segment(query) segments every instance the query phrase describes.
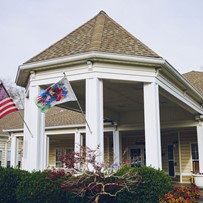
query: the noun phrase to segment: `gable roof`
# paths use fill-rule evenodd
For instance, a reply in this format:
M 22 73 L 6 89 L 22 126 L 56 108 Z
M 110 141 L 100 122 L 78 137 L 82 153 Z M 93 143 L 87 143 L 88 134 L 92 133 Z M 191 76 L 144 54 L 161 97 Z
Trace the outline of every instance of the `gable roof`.
M 22 129 L 23 127 L 23 122 L 19 114 L 23 117 L 24 111 L 22 110 L 18 110 L 20 111 L 16 111 L 12 113 L 11 113 L 0 119 L 0 135 L 5 135 L 9 133 L 2 132 L 4 131 L 2 130 L 9 129 Z
M 189 82 L 199 93 L 203 95 L 203 72 L 197 71 L 192 71 L 184 74 L 183 75 Z
M 45 122 L 45 126 L 48 127 L 65 126 L 76 125 L 85 124 L 84 118 L 83 117 L 81 113 L 75 111 L 69 110 L 63 108 L 57 107 L 52 107 L 45 115 L 46 117 Z M 4 135 L 8 134 L 8 133 L 3 132 L 3 130 L 16 129 L 20 130 L 23 129 L 23 121 L 21 117 L 25 116 L 24 115 L 24 110 L 20 110 L 9 114 L 1 119 L 0 120 L 0 135 Z M 20 112 L 21 116 L 19 114 Z
M 157 54 L 144 44 L 132 35 L 121 26 L 108 16 L 104 11 L 100 11 L 100 13 L 90 20 L 54 44 L 42 52 L 30 59 L 25 64 L 39 61 L 67 56 L 93 51 L 112 53 L 141 56 L 157 57 L 161 58 Z

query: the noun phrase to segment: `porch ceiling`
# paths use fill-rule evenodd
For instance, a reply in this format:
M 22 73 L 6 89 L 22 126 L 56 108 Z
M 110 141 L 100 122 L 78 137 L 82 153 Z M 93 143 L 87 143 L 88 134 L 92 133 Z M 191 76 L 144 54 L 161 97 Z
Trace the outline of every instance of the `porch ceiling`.
M 122 115 L 123 113 L 130 112 L 143 111 L 144 113 L 143 92 L 143 83 L 133 82 L 128 82 L 113 80 L 104 80 L 103 86 L 104 102 L 104 118 L 109 118 L 109 113 L 107 117 L 106 111 L 107 112 L 112 112 L 112 114 Z M 169 109 L 176 108 L 176 109 L 179 107 L 184 108 L 184 105 L 179 104 L 176 100 L 177 100 L 164 90 L 160 88 L 160 93 L 159 97 L 160 101 L 160 107 L 163 108 L 171 108 Z M 82 80 L 81 81 L 77 81 L 71 82 L 72 87 L 84 112 L 85 112 L 85 82 L 86 81 Z M 64 108 L 70 109 L 74 109 L 79 110 L 77 103 L 78 102 L 69 102 L 59 105 Z

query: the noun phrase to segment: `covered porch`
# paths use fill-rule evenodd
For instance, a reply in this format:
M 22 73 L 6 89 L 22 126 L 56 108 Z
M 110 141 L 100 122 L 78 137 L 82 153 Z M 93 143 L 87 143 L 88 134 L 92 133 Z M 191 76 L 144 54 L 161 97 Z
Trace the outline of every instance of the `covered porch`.
M 199 170 L 203 173 L 203 128 L 202 124 L 203 116 L 203 97 L 192 85 L 165 60 L 150 49 L 136 38 L 131 35 L 102 11 L 98 15 L 47 49 L 20 66 L 17 75 L 16 83 L 20 86 L 26 87 L 25 111 L 24 118 L 30 128 L 31 132 L 24 125 L 23 169 L 30 170 L 44 170 L 47 166 L 47 137 L 45 133 L 45 115 L 40 112 L 33 101 L 44 88 L 59 81 L 65 73 L 73 89 L 84 112 L 87 121 L 85 129 L 85 145 L 95 150 L 99 144 L 99 156 L 97 161 L 101 163 L 105 161 L 105 130 L 107 133 L 107 128 L 111 128 L 113 139 L 113 163 L 121 164 L 123 150 L 126 142 L 131 142 L 126 145 L 129 149 L 127 149 L 127 158 L 133 159 L 136 154 L 142 153 L 141 158 L 141 162 L 158 169 L 162 169 L 168 165 L 163 162 L 168 152 L 169 159 L 168 164 L 170 169 L 176 167 L 172 157 L 174 149 L 173 147 L 181 143 L 178 139 L 170 140 L 175 134 L 181 138 L 179 131 L 186 128 L 193 128 L 195 129 L 190 138 L 193 137 L 197 140 L 199 157 Z M 68 102 L 60 105 L 62 108 L 78 110 L 78 106 L 77 102 Z M 129 141 L 131 136 L 135 136 L 132 141 Z M 77 134 L 77 126 L 74 126 L 75 132 Z M 136 146 L 140 146 L 140 149 L 134 148 Z M 164 146 L 165 142 L 170 146 Z M 140 139 L 135 137 L 140 135 Z

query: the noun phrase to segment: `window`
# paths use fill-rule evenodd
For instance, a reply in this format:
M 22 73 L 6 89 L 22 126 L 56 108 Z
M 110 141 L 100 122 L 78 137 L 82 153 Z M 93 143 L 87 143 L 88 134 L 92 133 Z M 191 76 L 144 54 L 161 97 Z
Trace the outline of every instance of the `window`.
M 175 175 L 175 171 L 174 156 L 174 146 L 172 145 L 168 145 L 168 172 L 169 176 L 174 177 Z
M 199 158 L 198 149 L 198 145 L 196 144 L 191 144 L 191 150 L 192 164 L 192 171 L 196 173 L 199 172 Z
M 18 153 L 18 163 L 17 167 L 20 168 L 21 168 L 21 153 Z
M 59 148 L 57 148 L 56 151 L 56 163 L 55 163 L 57 168 L 62 167 L 62 164 L 60 160 L 60 156 L 64 153 L 64 150 Z
M 64 148 L 56 148 L 56 152 L 55 155 L 56 159 L 55 164 L 57 168 L 63 167 L 63 166 L 60 160 L 61 156 L 62 155 L 66 153 L 69 153 L 73 151 L 73 149 L 69 149 L 68 147 L 68 149 Z
M 2 151 L 0 149 L 0 166 L 2 166 Z
M 168 160 L 173 160 L 174 158 L 174 152 L 173 145 L 168 145 Z
M 10 167 L 11 165 L 11 151 L 7 151 L 7 167 Z

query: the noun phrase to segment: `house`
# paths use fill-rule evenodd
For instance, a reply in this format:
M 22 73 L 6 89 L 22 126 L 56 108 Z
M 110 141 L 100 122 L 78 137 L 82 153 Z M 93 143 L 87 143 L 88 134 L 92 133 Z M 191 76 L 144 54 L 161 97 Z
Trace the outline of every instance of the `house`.
M 119 164 L 126 159 L 133 161 L 138 157 L 141 164 L 165 170 L 168 175 L 181 182 L 188 182 L 192 171 L 203 172 L 203 127 L 202 123 L 203 115 L 203 95 L 196 89 L 169 63 L 132 35 L 112 19 L 103 10 L 100 13 L 78 28 L 42 52 L 30 59 L 19 67 L 16 79 L 17 86 L 26 87 L 26 93 L 24 115 L 25 122 L 23 136 L 23 153 L 22 168 L 28 170 L 42 170 L 53 164 L 57 166 L 61 165 L 57 160 L 57 149 L 64 150 L 80 150 L 75 146 L 86 145 L 94 150 L 99 145 L 99 152 L 98 162 L 106 161 Z M 57 129 L 45 125 L 46 121 L 45 114 L 40 112 L 33 101 L 41 90 L 58 81 L 63 77 L 63 73 L 65 73 L 72 87 L 85 114 L 89 127 L 82 124 L 73 125 L 69 128 L 62 126 Z M 78 109 L 78 103 L 74 101 L 61 104 L 60 107 L 64 109 Z M 13 138 L 12 151 L 17 149 L 16 139 Z M 59 112 L 51 117 L 55 122 L 55 115 L 59 118 L 63 115 Z M 58 148 L 54 147 L 52 143 L 58 143 Z M 55 148 L 55 152 L 50 149 Z
M 10 114 L 1 119 L 0 120 L 0 166 L 5 167 L 10 167 L 11 165 L 11 136 L 9 136 L 13 133 L 15 133 L 15 137 L 17 134 L 17 132 L 20 132 L 21 139 L 21 143 L 22 143 L 23 131 L 23 124 L 19 114 L 21 114 L 22 117 L 23 115 L 23 111 L 21 110 L 17 112 L 19 113 Z M 20 140 L 19 138 L 19 142 L 20 144 Z M 17 165 L 18 164 L 14 165 L 17 166 Z M 12 132 L 9 131 L 11 130 Z
M 65 150 L 69 149 L 70 151 L 74 151 L 74 136 L 73 132 L 77 126 L 78 130 L 84 129 L 82 130 L 84 133 L 85 123 L 84 119 L 81 113 L 57 107 L 53 107 L 46 115 L 46 133 L 49 134 L 49 145 L 47 148 L 49 156 L 47 165 L 50 167 L 57 167 L 61 165 L 60 158 L 55 154 L 59 154 Z M 23 156 L 23 140 L 24 142 L 23 135 L 23 115 L 24 111 L 21 110 L 16 112 L 9 114 L 0 120 L 0 127 L 2 135 L 0 136 L 1 165 L 1 166 L 6 167 L 12 166 L 14 167 L 18 167 L 22 168 Z M 60 139 L 54 135 L 59 135 Z M 3 139 L 1 137 L 5 137 Z M 58 157 L 58 159 L 54 158 Z
M 10 164 L 9 159 L 10 161 L 10 149 L 9 136 L 4 134 L 1 134 L 0 137 L 0 166 L 3 167 L 8 167 Z

